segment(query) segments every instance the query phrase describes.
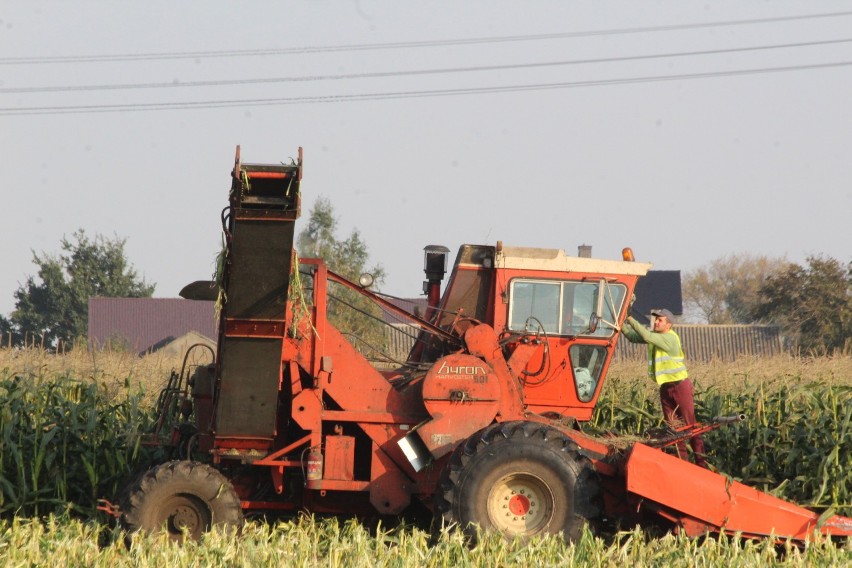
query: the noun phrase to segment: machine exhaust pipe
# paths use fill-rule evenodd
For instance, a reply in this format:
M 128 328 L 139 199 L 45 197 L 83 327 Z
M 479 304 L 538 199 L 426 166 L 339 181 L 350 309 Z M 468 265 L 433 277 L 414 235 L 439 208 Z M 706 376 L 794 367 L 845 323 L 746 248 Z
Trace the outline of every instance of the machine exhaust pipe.
M 433 318 L 436 314 L 441 295 L 441 283 L 446 273 L 447 267 L 447 258 L 450 251 L 447 247 L 439 245 L 429 245 L 424 248 L 424 270 L 427 278 L 424 284 L 423 292 L 427 297 L 427 308 L 424 319 L 433 323 Z

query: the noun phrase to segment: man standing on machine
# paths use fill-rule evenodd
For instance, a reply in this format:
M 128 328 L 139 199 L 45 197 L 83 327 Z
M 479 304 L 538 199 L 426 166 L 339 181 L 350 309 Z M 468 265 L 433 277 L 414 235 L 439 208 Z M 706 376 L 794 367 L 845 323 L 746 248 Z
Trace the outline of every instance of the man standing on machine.
M 648 372 L 650 377 L 656 381 L 660 389 L 660 398 L 665 420 L 672 429 L 695 424 L 693 385 L 688 377 L 684 354 L 680 338 L 673 330 L 673 314 L 667 309 L 656 309 L 651 311 L 653 332 L 631 317 L 627 318 L 622 328 L 622 332 L 627 339 L 634 343 L 644 343 L 648 345 Z M 707 468 L 704 444 L 701 436 L 695 436 L 690 439 L 696 465 Z M 688 459 L 685 443 L 681 441 L 676 445 L 678 454 L 681 459 Z

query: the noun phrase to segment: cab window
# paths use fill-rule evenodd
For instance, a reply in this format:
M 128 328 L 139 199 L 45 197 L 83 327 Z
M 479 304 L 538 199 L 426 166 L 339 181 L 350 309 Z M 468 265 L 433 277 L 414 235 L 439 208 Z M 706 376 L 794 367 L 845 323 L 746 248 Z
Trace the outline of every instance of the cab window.
M 602 287 L 598 281 L 570 281 L 515 279 L 510 283 L 509 317 L 508 328 L 513 331 L 534 331 L 542 329 L 549 334 L 574 336 L 583 335 L 597 337 L 609 337 L 615 332 L 613 325 L 622 307 L 626 289 L 624 285 L 607 283 Z M 589 319 L 596 311 L 601 288 L 604 294 L 601 321 L 594 332 L 589 331 Z
M 598 345 L 591 345 L 573 344 L 569 350 L 569 355 L 573 372 L 576 390 L 578 398 L 581 402 L 588 402 L 592 400 L 602 373 L 604 363 L 606 359 L 606 348 Z

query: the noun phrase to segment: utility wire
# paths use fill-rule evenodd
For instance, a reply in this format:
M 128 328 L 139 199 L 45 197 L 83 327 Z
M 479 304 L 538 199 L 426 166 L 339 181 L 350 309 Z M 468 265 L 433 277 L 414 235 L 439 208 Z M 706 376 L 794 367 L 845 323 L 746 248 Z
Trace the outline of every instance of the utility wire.
M 163 110 L 220 108 L 239 106 L 256 106 L 386 100 L 413 98 L 531 91 L 669 81 L 714 78 L 843 67 L 852 65 L 852 60 L 831 63 L 799 65 L 793 66 L 682 74 L 568 82 L 482 87 L 392 92 L 271 98 L 152 103 L 141 103 L 28 107 L 0 107 L 0 116 L 25 115 L 69 114 L 112 112 L 129 112 Z
M 667 58 L 699 56 L 819 46 L 852 42 L 852 38 L 792 43 L 667 53 L 574 60 L 561 61 L 447 68 L 344 74 L 287 77 L 173 82 L 139 83 L 68 86 L 26 87 L 0 88 L 0 94 L 6 94 L 120 90 L 228 86 L 293 82 L 309 82 L 329 80 L 340 80 L 363 79 L 475 72 L 518 69 L 528 69 L 563 66 L 620 62 Z
M 185 52 L 139 53 L 92 55 L 34 56 L 30 57 L 0 57 L 0 65 L 143 61 L 178 59 L 198 59 L 236 57 L 246 57 L 353 51 L 384 50 L 516 42 L 535 41 L 611 35 L 621 35 L 654 32 L 686 30 L 693 29 L 773 23 L 850 16 L 852 11 L 837 12 L 739 20 L 622 28 L 587 31 L 508 36 L 501 36 L 439 40 L 359 44 L 347 44 L 332 46 L 310 46 L 291 48 L 282 48 Z

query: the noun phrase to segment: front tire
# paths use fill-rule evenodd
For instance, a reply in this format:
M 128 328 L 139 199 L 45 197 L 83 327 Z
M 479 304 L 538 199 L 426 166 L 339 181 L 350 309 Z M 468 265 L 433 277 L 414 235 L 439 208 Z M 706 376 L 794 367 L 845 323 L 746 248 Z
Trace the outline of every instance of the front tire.
M 153 533 L 165 530 L 173 540 L 180 541 L 186 537 L 196 541 L 214 526 L 240 528 L 244 522 L 239 498 L 229 480 L 209 465 L 188 461 L 171 461 L 151 469 L 134 483 L 121 503 L 122 521 L 129 531 L 142 531 Z
M 475 539 L 477 529 L 498 531 L 507 539 L 519 538 L 526 539 L 542 534 L 561 534 L 567 541 L 576 541 L 587 524 L 600 513 L 597 504 L 599 487 L 595 473 L 588 459 L 582 456 L 576 443 L 559 431 L 542 424 L 527 422 L 510 422 L 489 426 L 457 447 L 442 475 L 437 494 L 437 509 L 446 522 L 457 523 L 469 538 Z

